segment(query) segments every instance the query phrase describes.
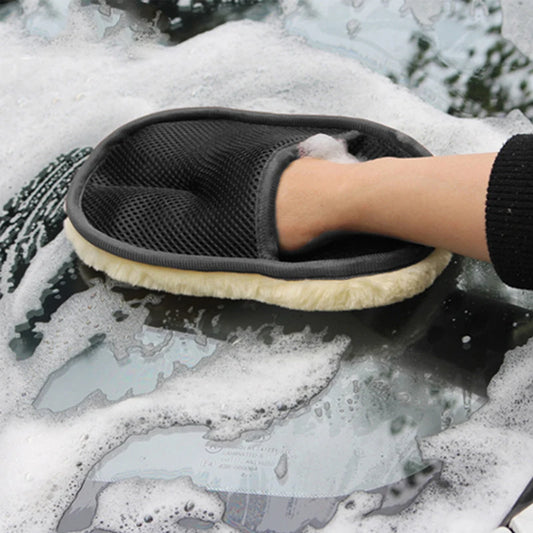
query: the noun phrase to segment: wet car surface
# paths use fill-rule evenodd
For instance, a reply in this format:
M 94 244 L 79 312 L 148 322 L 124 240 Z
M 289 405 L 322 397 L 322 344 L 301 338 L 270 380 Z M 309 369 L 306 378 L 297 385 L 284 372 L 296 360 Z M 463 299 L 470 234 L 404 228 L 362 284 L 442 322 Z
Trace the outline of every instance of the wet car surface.
M 20 495 L 54 501 L 53 492 L 65 492 L 49 521 L 55 531 L 177 531 L 195 529 L 296 532 L 307 528 L 348 527 L 356 523 L 370 531 L 400 523 L 418 512 L 424 517 L 416 526 L 425 531 L 432 499 L 455 505 L 469 485 L 474 492 L 489 496 L 507 481 L 490 522 L 496 528 L 532 476 L 523 465 L 530 438 L 527 401 L 528 341 L 533 331 L 531 294 L 504 286 L 488 265 L 457 257 L 430 289 L 411 300 L 383 308 L 339 313 L 304 313 L 261 304 L 160 294 L 119 284 L 79 262 L 62 238 L 63 198 L 72 175 L 92 149 L 76 148 L 59 157 L 22 184 L 5 206 L 1 224 L 3 355 L 13 382 L 4 384 L 4 442 L 19 444 L 20 474 L 29 480 L 42 468 L 42 482 L 35 487 L 69 486 L 33 494 L 21 484 Z M 284 11 L 285 30 L 348 61 L 359 60 L 453 116 L 497 117 L 515 109 L 500 128 L 507 132 L 530 128 L 529 59 L 494 30 L 499 5 L 460 3 L 455 12 L 405 10 L 398 19 L 396 5 L 366 1 L 324 10 L 306 1 Z M 463 22 L 474 37 L 484 30 L 496 36 L 490 43 L 477 36 L 478 52 L 441 40 L 439 25 Z M 379 27 L 413 45 L 397 58 L 393 43 L 370 41 L 367 35 Z M 5 519 L 8 526 L 19 523 L 19 531 L 36 531 L 39 526 L 13 508 Z M 37 457 L 39 449 L 63 460 L 65 472 L 52 460 L 49 474 Z M 268 108 L 283 100 L 265 101 L 279 96 L 271 86 L 254 101 Z M 467 504 L 455 523 L 444 524 L 441 531 L 459 531 L 460 524 L 472 504 Z M 96 6 L 84 6 L 98 17 L 121 16 L 114 6 L 107 16 Z M 216 84 L 206 70 L 200 92 Z M 522 449 L 512 462 L 501 458 Z M 32 435 L 42 437 L 42 443 L 31 444 Z M 442 150 L 448 145 L 427 138 Z M 461 67 L 470 54 L 469 69 Z

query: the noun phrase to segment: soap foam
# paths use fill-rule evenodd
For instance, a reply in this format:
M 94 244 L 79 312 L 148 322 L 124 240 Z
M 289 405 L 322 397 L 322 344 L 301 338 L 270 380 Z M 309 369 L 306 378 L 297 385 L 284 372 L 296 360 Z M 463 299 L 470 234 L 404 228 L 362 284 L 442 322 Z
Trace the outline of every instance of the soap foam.
M 237 531 L 221 522 L 224 511 L 224 504 L 216 495 L 210 494 L 194 486 L 187 477 L 175 480 L 165 481 L 155 481 L 135 479 L 115 483 L 107 486 L 99 496 L 98 512 L 93 521 L 93 526 L 112 531 L 122 531 L 126 533 L 136 533 L 140 530 L 149 533 L 158 533 L 170 529 L 177 533 L 189 531 L 193 528 L 207 529 L 221 533 Z M 118 514 L 117 509 L 122 510 Z
M 340 337 L 326 342 L 321 335 L 306 331 L 285 335 L 278 331 L 270 344 L 266 345 L 251 331 L 238 331 L 233 341 L 223 345 L 211 355 L 209 363 L 190 369 L 180 367 L 151 394 L 128 398 L 113 404 L 98 396 L 82 403 L 78 409 L 55 414 L 45 410 L 33 411 L 33 400 L 51 372 L 59 368 L 71 357 L 87 346 L 96 331 L 122 343 L 115 350 L 126 344 L 133 345 L 147 315 L 146 300 L 141 305 L 128 307 L 112 284 L 96 283 L 93 287 L 70 298 L 53 316 L 51 322 L 40 326 L 44 338 L 31 359 L 17 363 L 7 360 L 1 376 L 10 376 L 2 388 L 2 432 L 0 436 L 2 471 L 8 481 L 0 489 L 2 510 L 0 525 L 2 530 L 27 532 L 53 531 L 68 503 L 73 499 L 93 465 L 104 455 L 122 443 L 131 435 L 176 425 L 203 424 L 209 428 L 208 438 L 231 440 L 247 430 L 263 429 L 301 407 L 327 386 L 337 371 L 340 357 L 347 345 L 347 340 Z M 116 309 L 127 311 L 128 317 L 118 323 L 111 318 Z M 1 299 L 0 304 L 6 304 L 18 291 Z

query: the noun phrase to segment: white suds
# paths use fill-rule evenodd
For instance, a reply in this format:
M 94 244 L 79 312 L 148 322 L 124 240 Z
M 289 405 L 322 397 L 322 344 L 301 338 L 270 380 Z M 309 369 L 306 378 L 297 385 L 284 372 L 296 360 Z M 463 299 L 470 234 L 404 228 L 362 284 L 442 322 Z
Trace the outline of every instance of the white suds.
M 305 140 L 298 145 L 298 149 L 299 157 L 309 157 L 328 160 L 339 163 L 350 163 L 359 162 L 356 157 L 349 153 L 345 139 L 337 139 L 325 134 L 319 133 Z
M 199 529 L 207 529 L 221 533 L 236 531 L 220 522 L 224 511 L 224 504 L 216 496 L 197 488 L 185 477 L 177 480 L 155 481 L 135 479 L 113 483 L 104 489 L 98 499 L 98 511 L 93 520 L 93 527 L 127 533 L 137 533 L 141 531 L 151 533 L 160 533 L 167 530 L 178 533 Z

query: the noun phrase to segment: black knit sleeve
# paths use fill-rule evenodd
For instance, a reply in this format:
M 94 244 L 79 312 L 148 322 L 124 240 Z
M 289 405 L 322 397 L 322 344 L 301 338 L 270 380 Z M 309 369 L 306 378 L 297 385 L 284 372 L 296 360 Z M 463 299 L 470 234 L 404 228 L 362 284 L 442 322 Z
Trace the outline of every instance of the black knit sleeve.
M 497 156 L 490 177 L 486 203 L 486 228 L 487 242 L 492 263 L 501 279 L 510 286 L 526 289 L 533 289 L 533 135 L 516 135 L 505 144 Z

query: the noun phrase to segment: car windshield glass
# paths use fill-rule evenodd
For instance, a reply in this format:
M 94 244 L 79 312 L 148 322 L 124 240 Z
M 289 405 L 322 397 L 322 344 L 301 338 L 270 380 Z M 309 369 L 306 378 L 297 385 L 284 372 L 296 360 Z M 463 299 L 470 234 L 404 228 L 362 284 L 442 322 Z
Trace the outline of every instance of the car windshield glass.
M 457 256 L 428 290 L 406 301 L 372 309 L 339 312 L 295 311 L 260 302 L 168 294 L 119 283 L 78 260 L 63 231 L 65 195 L 72 177 L 104 137 L 129 120 L 164 109 L 213 106 L 273 112 L 357 117 L 388 125 L 412 136 L 435 155 L 495 151 L 514 133 L 532 133 L 533 6 L 509 0 L 323 0 L 203 1 L 117 0 L 108 1 L 24 0 L 0 3 L 1 160 L 0 281 L 0 469 L 4 482 L 0 492 L 0 530 L 25 532 L 118 532 L 203 530 L 297 533 L 314 528 L 330 531 L 482 533 L 498 526 L 533 476 L 529 451 L 533 435 L 530 421 L 532 360 L 529 339 L 533 333 L 533 293 L 510 288 L 501 282 L 490 265 Z

